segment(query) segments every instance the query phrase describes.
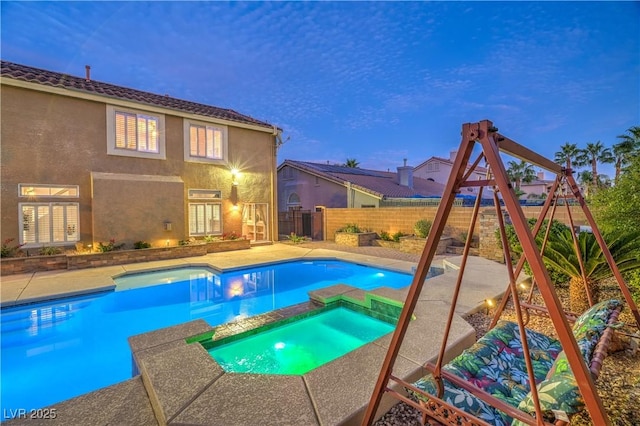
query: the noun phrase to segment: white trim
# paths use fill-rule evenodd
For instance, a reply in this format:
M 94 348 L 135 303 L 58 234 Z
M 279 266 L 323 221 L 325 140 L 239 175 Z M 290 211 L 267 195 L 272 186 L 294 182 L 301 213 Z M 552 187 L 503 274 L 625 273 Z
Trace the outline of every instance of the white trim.
M 199 120 L 268 133 L 273 134 L 275 126 L 270 125 L 266 127 L 206 116 L 199 115 L 169 108 L 156 106 L 124 100 L 118 98 L 88 93 L 84 91 L 77 91 L 72 89 L 48 86 L 36 83 L 22 81 L 4 76 L 0 78 L 0 84 L 17 87 L 48 93 L 87 100 L 134 109 L 143 109 L 147 111 L 162 114 L 167 114 L 190 119 Z
M 23 202 L 18 203 L 19 225 L 19 243 L 23 245 L 24 248 L 37 248 L 45 246 L 61 246 L 70 245 L 80 241 L 80 204 L 77 202 Z M 24 232 L 23 207 L 26 206 L 34 206 L 37 213 L 37 208 L 45 206 L 49 208 L 49 213 L 50 215 L 54 206 L 65 206 L 65 219 L 67 219 L 66 207 L 75 205 L 77 214 L 76 221 L 74 225 L 73 232 L 76 236 L 76 239 L 71 239 L 63 241 L 36 242 L 34 243 L 24 243 Z M 53 237 L 54 230 L 50 222 L 49 239 Z M 37 239 L 37 220 L 35 217 L 33 222 L 36 227 L 35 234 Z
M 213 165 L 228 165 L 228 130 L 227 126 L 200 120 L 184 119 L 183 121 L 183 137 L 184 157 L 184 161 L 187 162 L 203 163 Z M 217 159 L 202 157 L 194 157 L 190 155 L 190 131 L 191 125 L 202 126 L 206 126 L 219 128 L 222 132 L 222 158 Z M 211 126 L 211 124 L 215 124 L 215 126 Z
M 107 153 L 109 155 L 141 158 L 162 160 L 166 160 L 165 127 L 165 119 L 164 115 L 151 114 L 151 112 L 139 109 L 123 108 L 123 107 L 107 104 L 106 107 L 106 131 Z M 126 149 L 120 149 L 115 147 L 115 115 L 116 111 L 129 112 L 127 113 L 150 115 L 158 120 L 158 153 L 148 152 Z

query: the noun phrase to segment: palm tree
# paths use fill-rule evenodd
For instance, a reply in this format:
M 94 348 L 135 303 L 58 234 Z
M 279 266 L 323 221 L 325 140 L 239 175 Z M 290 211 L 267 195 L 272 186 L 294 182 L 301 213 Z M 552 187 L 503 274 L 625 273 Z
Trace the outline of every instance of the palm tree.
M 577 146 L 578 145 L 567 142 L 564 145 L 560 146 L 560 151 L 555 153 L 555 162 L 559 164 L 565 163 L 567 168 L 570 169 L 572 165 L 572 161 L 574 163 L 580 151 Z
M 629 143 L 637 149 L 640 149 L 640 126 L 633 126 L 626 130 L 626 134 L 618 135 L 617 138 L 621 140 L 620 144 L 625 142 Z
M 613 145 L 612 150 L 615 162 L 615 182 L 617 183 L 620 174 L 623 168 L 627 166 L 630 162 L 631 158 L 639 154 L 640 152 L 640 126 L 633 126 L 628 129 L 626 134 L 618 135 L 619 143 Z
M 614 159 L 610 149 L 605 147 L 600 141 L 593 143 L 587 143 L 587 144 L 585 149 L 581 149 L 576 160 L 576 165 L 591 165 L 592 179 L 592 184 L 594 188 L 598 186 L 598 176 L 597 167 L 598 163 L 613 163 Z
M 566 229 L 560 233 L 550 236 L 543 255 L 545 265 L 556 272 L 560 272 L 570 277 L 569 286 L 569 302 L 571 312 L 581 313 L 589 307 L 588 300 L 577 254 L 575 251 L 572 233 L 572 229 Z M 613 274 L 608 265 L 603 253 L 598 244 L 594 234 L 587 232 L 581 232 L 577 237 L 582 261 L 585 269 L 586 285 L 594 297 L 594 303 L 597 299 L 597 285 L 598 281 L 611 277 Z M 603 235 L 613 259 L 621 273 L 640 268 L 640 231 Z
M 622 169 L 628 165 L 632 156 L 637 154 L 636 150 L 631 142 L 627 141 L 623 141 L 619 143 L 612 146 L 612 153 L 614 158 L 615 170 L 615 183 L 617 184 Z
M 514 185 L 515 193 L 521 196 L 522 192 L 520 188 L 522 183 L 529 183 L 536 179 L 536 175 L 533 167 L 534 166 L 522 160 L 518 163 L 513 161 L 509 161 L 508 165 L 507 174 L 510 180 Z
M 344 165 L 345 167 L 354 168 L 358 168 L 359 164 L 359 162 L 354 158 L 355 159 L 351 159 L 347 158 L 346 162 Z

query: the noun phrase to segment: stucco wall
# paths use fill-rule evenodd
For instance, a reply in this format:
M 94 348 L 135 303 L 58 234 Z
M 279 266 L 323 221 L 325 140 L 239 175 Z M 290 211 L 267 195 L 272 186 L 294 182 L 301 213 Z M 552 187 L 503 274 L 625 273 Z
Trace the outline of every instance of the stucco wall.
M 347 190 L 345 186 L 320 178 L 319 177 L 316 185 L 316 176 L 297 169 L 293 169 L 293 178 L 287 178 L 284 169 L 289 167 L 285 165 L 278 173 L 278 193 L 279 205 L 278 210 L 282 212 L 288 210 L 288 199 L 291 193 L 296 193 L 300 198 L 300 203 L 302 210 L 313 210 L 315 206 L 338 207 L 345 207 L 347 204 Z
M 228 165 L 215 165 L 184 162 L 184 130 L 182 117 L 165 114 L 166 160 L 107 155 L 106 122 L 107 107 L 104 103 L 3 85 L 0 100 L 2 169 L 0 173 L 2 205 L 1 229 L 2 239 L 19 237 L 18 202 L 24 202 L 24 198 L 18 198 L 18 183 L 79 185 L 80 193 L 78 199 L 63 200 L 80 204 L 80 238 L 83 243 L 90 244 L 94 241 L 92 229 L 100 230 L 105 224 L 104 218 L 96 228 L 95 219 L 103 213 L 93 205 L 91 189 L 91 173 L 96 172 L 178 177 L 183 181 L 182 194 L 174 188 L 162 196 L 152 189 L 138 191 L 137 196 L 120 194 L 121 204 L 136 210 L 139 206 L 161 208 L 157 203 L 159 197 L 175 211 L 182 210 L 182 215 L 173 224 L 173 239 L 188 238 L 187 189 L 213 189 L 222 191 L 223 232 L 241 229 L 241 208 L 233 209 L 232 196 L 240 203 L 250 202 L 269 203 L 270 207 L 276 206 L 276 197 L 271 195 L 275 185 L 275 163 L 274 140 L 270 133 L 228 126 Z M 149 231 L 141 231 L 148 226 L 157 228 L 155 212 L 151 222 L 139 214 L 129 220 L 132 231 L 126 238 L 134 240 L 149 238 Z M 241 171 L 238 187 L 233 188 L 230 170 L 234 166 Z M 277 233 L 277 222 L 271 214 L 271 240 Z M 57 200 L 37 198 L 36 202 L 48 202 Z M 104 238 L 101 230 L 100 239 Z

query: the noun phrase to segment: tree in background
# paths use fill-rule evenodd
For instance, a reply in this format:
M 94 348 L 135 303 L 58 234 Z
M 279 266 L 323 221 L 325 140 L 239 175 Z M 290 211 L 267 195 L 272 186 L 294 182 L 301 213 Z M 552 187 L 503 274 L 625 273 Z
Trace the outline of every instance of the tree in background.
M 600 141 L 593 143 L 587 143 L 585 149 L 581 149 L 576 160 L 576 165 L 591 166 L 592 178 L 592 184 L 593 188 L 597 188 L 599 184 L 597 167 L 599 163 L 613 163 L 614 159 L 610 149 L 605 147 Z
M 347 158 L 346 162 L 344 165 L 345 167 L 354 168 L 358 168 L 359 164 L 359 162 L 354 158 L 355 159 L 351 159 Z
M 599 192 L 590 200 L 597 221 L 600 227 L 607 231 L 630 232 L 640 229 L 640 155 L 632 158 L 630 164 L 620 176 L 617 185 Z
M 620 141 L 612 146 L 612 151 L 615 163 L 615 179 L 616 185 L 623 169 L 628 165 L 629 165 L 632 158 L 640 154 L 640 126 L 633 126 L 627 130 L 627 133 L 622 135 L 616 136 Z
M 532 165 L 528 163 L 523 160 L 522 159 L 519 163 L 514 161 L 509 161 L 507 170 L 506 171 L 509 178 L 512 183 L 513 183 L 516 195 L 519 196 L 523 194 L 521 190 L 521 183 L 529 183 L 536 179 L 536 174 Z
M 577 157 L 580 152 L 576 144 L 572 144 L 567 142 L 560 147 L 560 151 L 556 152 L 555 155 L 554 161 L 559 164 L 566 164 L 566 168 L 571 168 Z

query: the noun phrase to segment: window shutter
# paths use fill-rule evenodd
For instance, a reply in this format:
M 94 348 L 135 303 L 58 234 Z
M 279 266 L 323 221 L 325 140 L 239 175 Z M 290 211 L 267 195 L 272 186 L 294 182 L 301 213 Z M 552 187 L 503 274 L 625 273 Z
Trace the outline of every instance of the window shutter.
M 36 243 L 36 233 L 35 214 L 35 210 L 34 206 L 22 206 L 22 234 L 23 236 L 22 243 Z
M 66 232 L 65 241 L 78 241 L 79 239 L 78 233 L 79 213 L 77 205 L 67 205 L 66 208 Z
M 37 231 L 37 243 L 46 243 L 50 242 L 50 238 L 51 234 L 50 232 L 51 226 L 49 210 L 49 206 L 48 205 L 44 206 L 37 206 L 36 209 L 37 221 L 36 225 Z

